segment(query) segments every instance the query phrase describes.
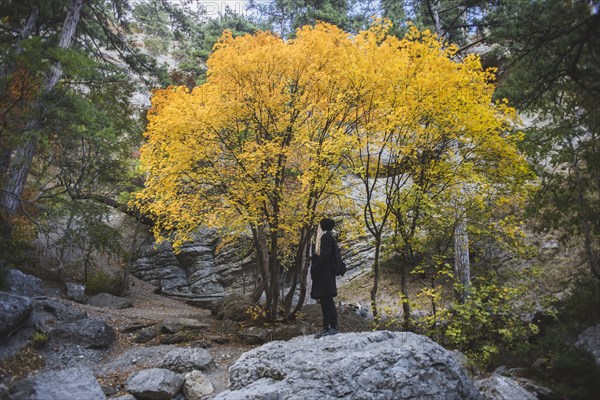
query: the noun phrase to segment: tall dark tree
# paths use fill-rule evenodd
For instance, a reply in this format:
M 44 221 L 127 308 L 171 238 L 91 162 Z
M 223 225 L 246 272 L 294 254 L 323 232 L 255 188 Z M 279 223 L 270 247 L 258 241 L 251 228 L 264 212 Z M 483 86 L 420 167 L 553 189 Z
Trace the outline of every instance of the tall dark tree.
M 600 84 L 598 80 L 600 73 L 600 19 L 598 1 L 561 1 L 537 0 L 533 1 L 502 1 L 488 16 L 490 30 L 489 41 L 501 46 L 502 51 L 495 54 L 495 62 L 501 67 L 499 95 L 506 97 L 519 106 L 534 121 L 525 138 L 524 146 L 532 160 L 532 164 L 542 179 L 542 187 L 532 208 L 541 219 L 540 229 L 562 231 L 564 238 L 581 237 L 583 245 L 586 263 L 594 276 L 600 281 L 600 149 L 597 144 L 600 134 Z

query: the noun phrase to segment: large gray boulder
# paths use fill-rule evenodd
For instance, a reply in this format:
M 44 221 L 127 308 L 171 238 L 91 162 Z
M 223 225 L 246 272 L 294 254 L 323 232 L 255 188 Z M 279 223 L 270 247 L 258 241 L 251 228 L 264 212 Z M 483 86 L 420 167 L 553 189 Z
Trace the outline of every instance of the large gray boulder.
M 266 399 L 317 399 L 334 398 L 357 399 L 394 399 L 463 400 L 482 399 L 476 389 L 452 354 L 428 338 L 414 333 L 380 331 L 364 333 L 347 333 L 315 339 L 311 336 L 298 337 L 286 342 L 271 342 L 242 355 L 238 361 L 230 367 L 230 390 L 220 394 L 214 399 L 225 400 L 261 398 Z
M 488 378 L 475 382 L 476 387 L 486 400 L 538 400 L 537 396 L 523 388 L 519 383 L 512 379 L 498 374 L 494 374 Z
M 600 324 L 589 328 L 584 331 L 580 334 L 576 343 L 577 347 L 589 353 L 594 357 L 595 361 L 597 367 L 600 367 Z
M 89 317 L 72 322 L 61 324 L 49 332 L 50 341 L 54 343 L 58 342 L 63 343 L 75 344 L 85 348 L 100 349 L 109 347 L 115 339 L 115 331 L 104 320 L 93 317 Z
M 15 269 L 8 269 L 8 283 L 10 292 L 26 296 L 31 297 L 39 296 L 43 294 L 43 288 L 41 279 L 31 275 L 23 273 L 22 271 Z
M 65 370 L 42 373 L 18 382 L 11 387 L 8 399 L 11 400 L 105 400 L 106 398 L 99 384 L 89 368 L 71 368 Z
M 2 291 L 0 291 L 0 337 L 5 337 L 24 323 L 29 317 L 33 309 L 32 302 L 30 298 Z
M 127 391 L 139 399 L 156 400 L 169 400 L 181 390 L 184 380 L 181 376 L 167 369 L 153 368 L 139 371 L 128 378 L 125 385 Z
M 213 362 L 213 357 L 205 349 L 199 348 L 178 348 L 172 350 L 166 354 L 160 368 L 165 368 L 177 372 L 188 372 L 194 370 L 205 370 L 209 368 Z
M 47 333 L 58 325 L 59 321 L 65 322 L 69 323 L 89 317 L 85 311 L 79 309 L 64 301 L 53 299 L 41 299 L 34 302 L 34 311 L 32 317 L 33 324 L 38 331 Z

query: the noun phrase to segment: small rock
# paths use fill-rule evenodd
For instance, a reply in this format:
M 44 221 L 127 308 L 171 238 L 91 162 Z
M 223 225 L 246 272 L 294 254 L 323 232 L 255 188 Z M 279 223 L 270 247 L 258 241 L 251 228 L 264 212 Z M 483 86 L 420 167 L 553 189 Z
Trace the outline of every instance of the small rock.
M 221 344 L 219 345 L 225 344 L 231 341 L 230 340 L 230 339 L 226 337 L 211 337 L 210 340 L 217 344 Z
M 185 382 L 184 380 L 183 390 L 186 400 L 200 400 L 205 398 L 210 395 L 214 392 L 214 388 L 211 382 L 204 374 L 199 371 L 192 371 L 184 375 Z
M 177 344 L 185 342 L 189 342 L 197 339 L 199 334 L 191 332 L 184 331 L 182 332 L 178 332 L 174 334 L 165 335 L 165 336 L 161 338 L 160 343 L 165 345 L 172 344 Z
M 513 379 L 499 375 L 494 374 L 488 378 L 481 380 L 475 382 L 475 385 L 479 392 L 483 395 L 486 400 L 538 400 L 537 396 L 526 390 Z
M 265 328 L 259 327 L 248 327 L 248 328 L 241 330 L 238 334 L 241 341 L 249 345 L 263 344 L 269 340 L 269 330 Z
M 154 339 L 159 334 L 159 330 L 158 327 L 152 326 L 150 327 L 144 328 L 140 330 L 134 340 L 137 343 L 146 343 Z
M 170 400 L 181 389 L 184 380 L 181 376 L 167 369 L 155 368 L 142 370 L 129 377 L 125 385 L 127 391 L 139 399 L 158 400 Z
M 185 372 L 198 369 L 203 370 L 208 369 L 213 361 L 213 357 L 205 349 L 199 348 L 176 348 L 165 355 L 161 368 L 166 368 L 176 372 Z
M 80 284 L 74 283 L 68 282 L 70 283 L 65 283 L 66 297 L 71 300 L 81 303 L 85 303 L 87 299 L 85 292 L 85 286 Z
M 122 329 L 122 332 L 127 333 L 137 331 L 146 328 L 151 327 L 156 324 L 154 323 L 156 322 L 140 321 L 131 321 L 131 323 L 127 326 Z
M 178 318 L 174 319 L 168 320 L 163 323 L 162 330 L 164 333 L 173 334 L 183 331 L 198 332 L 207 329 L 208 325 L 200 322 L 197 320 L 189 318 Z
M 225 297 L 218 305 L 216 313 L 216 318 L 221 319 L 230 320 L 239 322 L 251 319 L 249 312 L 248 314 L 249 309 L 255 305 L 255 304 L 250 296 L 234 292 Z
M 101 388 L 103 392 L 106 396 L 111 396 L 117 393 L 117 391 L 113 388 L 109 386 L 105 385 L 100 385 Z
M 121 309 L 128 308 L 134 306 L 125 298 L 116 296 L 106 293 L 99 293 L 99 294 L 92 296 L 88 299 L 88 304 L 98 307 L 117 309 Z

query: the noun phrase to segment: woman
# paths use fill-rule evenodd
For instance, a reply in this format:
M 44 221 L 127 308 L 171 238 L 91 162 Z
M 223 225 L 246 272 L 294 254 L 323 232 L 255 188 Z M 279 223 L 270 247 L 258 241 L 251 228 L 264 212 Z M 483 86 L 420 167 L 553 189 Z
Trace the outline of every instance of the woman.
M 337 295 L 336 278 L 336 273 L 335 273 L 339 251 L 336 241 L 331 232 L 336 223 L 331 219 L 324 219 L 320 221 L 317 231 L 316 246 L 316 255 L 311 266 L 311 277 L 313 282 L 312 286 L 311 297 L 319 300 L 322 309 L 323 321 L 323 329 L 315 338 L 331 335 L 338 333 L 338 317 L 334 299 Z

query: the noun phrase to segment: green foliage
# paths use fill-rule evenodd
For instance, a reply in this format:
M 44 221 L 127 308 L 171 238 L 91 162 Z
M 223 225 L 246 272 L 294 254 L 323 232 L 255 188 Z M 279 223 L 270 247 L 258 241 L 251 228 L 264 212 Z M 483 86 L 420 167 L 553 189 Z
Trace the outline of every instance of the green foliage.
M 100 271 L 96 271 L 89 275 L 87 281 L 85 282 L 86 290 L 86 294 L 90 295 L 94 295 L 100 293 L 107 293 L 119 296 L 121 295 L 120 291 L 122 286 L 122 275 L 118 274 L 112 276 L 106 272 Z
M 34 347 L 41 348 L 41 347 L 45 346 L 49 339 L 47 334 L 36 330 L 33 334 L 32 338 L 33 344 Z
M 538 331 L 538 327 L 534 323 L 526 322 L 526 316 L 533 314 L 532 306 L 522 299 L 528 290 L 527 286 L 521 285 L 510 286 L 500 284 L 497 280 L 490 278 L 476 280 L 469 290 L 469 295 L 464 304 L 456 303 L 444 303 L 438 289 L 425 289 L 422 294 L 438 305 L 435 312 L 417 321 L 417 330 L 426 334 L 444 345 L 460 349 L 473 361 L 482 366 L 489 366 L 496 362 L 500 354 L 509 349 L 514 349 Z M 530 271 L 524 271 L 522 275 L 527 275 Z
M 320 21 L 335 25 L 344 30 L 350 31 L 353 27 L 350 11 L 354 2 L 349 0 L 277 0 L 267 3 L 251 0 L 248 8 L 256 10 L 265 22 L 272 27 L 272 29 L 283 37 L 293 36 L 298 28 L 307 25 L 313 25 Z M 364 15 L 355 17 L 358 19 L 364 19 Z M 365 23 L 359 28 L 366 28 Z

